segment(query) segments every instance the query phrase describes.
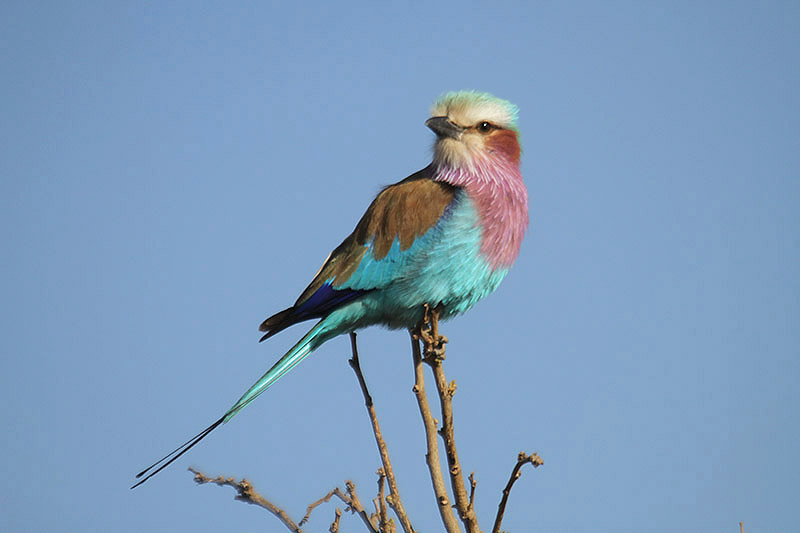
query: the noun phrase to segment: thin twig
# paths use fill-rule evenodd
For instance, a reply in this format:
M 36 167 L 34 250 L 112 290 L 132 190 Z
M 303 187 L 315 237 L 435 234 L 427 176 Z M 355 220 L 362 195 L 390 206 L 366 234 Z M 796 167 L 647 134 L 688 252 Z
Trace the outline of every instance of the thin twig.
M 451 507 L 440 464 L 436 427 L 436 423 L 430 408 L 425 390 L 422 357 L 419 342 L 418 329 L 409 331 L 412 343 L 412 351 L 415 379 L 413 390 L 418 403 L 425 430 L 427 447 L 426 459 L 438 505 L 442 521 L 448 533 L 460 533 L 460 528 Z
M 347 494 L 343 493 L 338 487 L 333 489 L 323 497 L 308 506 L 306 514 L 299 523 L 295 523 L 284 510 L 280 508 L 255 491 L 252 485 L 245 478 L 238 482 L 232 477 L 226 478 L 220 475 L 215 478 L 210 477 L 191 467 L 189 469 L 194 475 L 194 480 L 199 484 L 213 483 L 222 486 L 230 486 L 238 491 L 234 499 L 259 506 L 269 511 L 281 520 L 292 533 L 303 533 L 301 528 L 308 520 L 313 510 L 321 504 L 330 501 L 333 495 L 337 497 L 347 506 L 346 510 L 359 515 L 362 519 L 370 533 L 380 533 L 376 524 L 372 522 L 360 502 L 356 493 L 355 486 L 352 481 L 346 481 Z
M 388 520 L 384 491 L 385 473 L 382 468 L 377 471 L 378 479 L 377 483 L 378 485 L 378 492 L 377 496 L 378 502 L 377 512 L 379 513 L 381 529 L 382 532 L 385 531 L 385 527 Z
M 439 309 L 426 305 L 423 323 L 420 329 L 420 336 L 424 345 L 425 361 L 432 368 L 440 401 L 442 417 L 442 427 L 440 433 L 443 439 L 448 462 L 448 468 L 456 506 L 460 517 L 468 533 L 480 533 L 477 517 L 470 505 L 470 500 L 466 490 L 456 447 L 454 433 L 452 399 L 456 389 L 455 381 L 448 384 L 446 379 L 442 364 L 445 357 L 445 345 L 447 339 L 439 334 L 438 325 Z
M 294 533 L 302 533 L 302 529 L 291 519 L 285 511 L 268 500 L 256 492 L 252 485 L 245 478 L 238 482 L 233 477 L 225 478 L 221 475 L 215 478 L 210 478 L 204 474 L 190 467 L 189 469 L 194 475 L 194 480 L 199 484 L 213 483 L 222 486 L 229 486 L 233 488 L 237 491 L 237 495 L 235 499 L 247 503 L 259 506 L 267 510 L 277 517 L 288 529 Z
M 308 505 L 305 514 L 298 524 L 301 527 L 307 523 L 314 509 L 323 503 L 329 502 L 333 496 L 337 496 L 341 501 L 347 505 L 346 509 L 354 513 L 358 512 L 354 505 L 351 497 L 345 494 L 337 487 L 335 487 L 324 496 L 318 500 Z
M 505 510 L 507 501 L 512 488 L 515 482 L 521 475 L 521 469 L 524 464 L 531 463 L 535 469 L 543 464 L 543 460 L 535 452 L 529 456 L 524 452 L 520 452 L 515 466 L 512 471 L 510 478 L 505 488 L 499 505 L 498 510 L 492 531 L 492 533 L 499 533 Z
M 340 509 L 336 507 L 335 512 L 335 517 L 329 529 L 329 533 L 339 533 L 339 526 L 340 520 L 342 513 Z
M 307 506 L 306 513 L 297 525 L 301 526 L 305 525 L 308 521 L 312 512 L 315 508 L 323 503 L 329 502 L 332 497 L 339 491 L 338 487 L 328 492 L 325 496 Z
M 474 499 L 477 482 L 474 476 L 474 472 L 471 472 L 469 478 L 471 488 L 470 492 L 469 501 L 469 508 L 474 510 Z
M 345 494 L 337 487 L 328 492 L 325 496 L 307 506 L 306 513 L 298 524 L 301 527 L 307 523 L 314 509 L 323 503 L 329 502 L 333 496 L 337 496 L 347 506 L 345 510 L 360 516 L 371 533 L 378 533 L 375 524 L 371 522 L 369 517 L 361 505 L 355 493 L 355 485 L 350 481 L 346 482 L 348 494 Z
M 360 367 L 355 332 L 350 333 L 352 353 L 349 363 L 355 372 L 361 387 L 377 444 L 388 484 L 390 493 L 386 500 L 396 515 L 405 533 L 415 533 L 400 497 L 386 444 L 382 436 L 373 404 L 373 402 Z
M 379 533 L 377 523 L 369 515 L 363 507 L 356 493 L 355 485 L 352 481 L 348 480 L 345 484 L 347 491 L 347 500 L 342 500 L 347 503 L 351 510 L 359 515 L 371 533 Z
M 394 533 L 396 529 L 393 521 L 388 517 L 387 508 L 387 502 L 384 493 L 384 487 L 386 476 L 384 471 L 381 467 L 377 472 L 378 478 L 378 493 L 376 499 L 376 509 L 378 513 L 381 533 Z

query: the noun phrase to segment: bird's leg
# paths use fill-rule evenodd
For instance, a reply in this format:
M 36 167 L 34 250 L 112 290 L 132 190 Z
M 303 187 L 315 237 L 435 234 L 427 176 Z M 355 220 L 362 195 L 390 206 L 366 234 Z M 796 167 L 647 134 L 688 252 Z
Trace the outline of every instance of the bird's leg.
M 433 361 L 443 361 L 445 358 L 445 344 L 449 341 L 446 337 L 439 334 L 438 324 L 438 320 L 441 310 L 441 304 L 433 307 L 426 303 L 424 307 L 423 319 L 417 329 L 419 337 L 423 342 L 425 359 L 429 364 Z

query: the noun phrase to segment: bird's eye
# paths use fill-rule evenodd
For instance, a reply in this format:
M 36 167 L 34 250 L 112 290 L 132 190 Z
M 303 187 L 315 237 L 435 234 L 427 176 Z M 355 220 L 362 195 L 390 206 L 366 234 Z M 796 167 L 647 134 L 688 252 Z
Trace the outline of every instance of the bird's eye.
M 486 133 L 490 131 L 493 127 L 491 123 L 484 121 L 485 122 L 481 122 L 478 126 L 479 131 L 483 132 L 481 133 Z

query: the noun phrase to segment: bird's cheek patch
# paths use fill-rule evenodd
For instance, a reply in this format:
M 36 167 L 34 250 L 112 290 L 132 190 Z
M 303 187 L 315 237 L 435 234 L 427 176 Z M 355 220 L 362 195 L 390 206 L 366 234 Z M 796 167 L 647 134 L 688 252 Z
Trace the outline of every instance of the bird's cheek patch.
M 491 135 L 487 140 L 486 145 L 491 151 L 498 152 L 513 161 L 518 162 L 520 158 L 520 152 L 521 152 L 516 133 L 509 130 L 498 130 Z

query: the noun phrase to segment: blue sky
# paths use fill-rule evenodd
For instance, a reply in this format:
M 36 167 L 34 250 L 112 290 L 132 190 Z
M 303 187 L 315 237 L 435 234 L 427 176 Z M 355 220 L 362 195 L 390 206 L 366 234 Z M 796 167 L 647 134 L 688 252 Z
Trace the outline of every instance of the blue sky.
M 471 88 L 491 92 L 518 104 L 532 223 L 518 262 L 498 291 L 467 314 L 442 326 L 450 341 L 446 371 L 460 385 L 455 400 L 459 452 L 465 469 L 477 472 L 477 513 L 488 531 L 502 489 L 519 450 L 538 451 L 546 465 L 527 472 L 514 488 L 503 528 L 512 531 L 737 531 L 742 520 L 748 533 L 795 530 L 800 425 L 800 10 L 794 2 L 547 3 L 439 2 L 433 5 L 210 3 L 5 2 L 0 12 L 3 119 L 0 123 L 0 269 L 2 354 L 0 531 L 104 531 L 283 531 L 267 512 L 233 501 L 231 490 L 194 486 L 186 467 L 247 478 L 295 516 L 332 487 L 353 478 L 366 502 L 372 497 L 378 458 L 356 382 L 347 363 L 348 339 L 334 339 L 174 466 L 135 491 L 128 490 L 135 472 L 214 420 L 305 331 L 300 325 L 259 346 L 257 327 L 263 318 L 292 303 L 330 250 L 349 233 L 377 190 L 428 164 L 433 135 L 423 126 L 430 103 L 443 91 Z M 414 398 L 408 335 L 374 328 L 359 335 L 362 362 L 394 460 L 401 492 L 418 530 L 440 530 L 424 462 L 424 440 Z M 326 530 L 334 511 L 326 507 L 312 519 L 309 531 Z M 361 527 L 347 516 L 347 531 Z

